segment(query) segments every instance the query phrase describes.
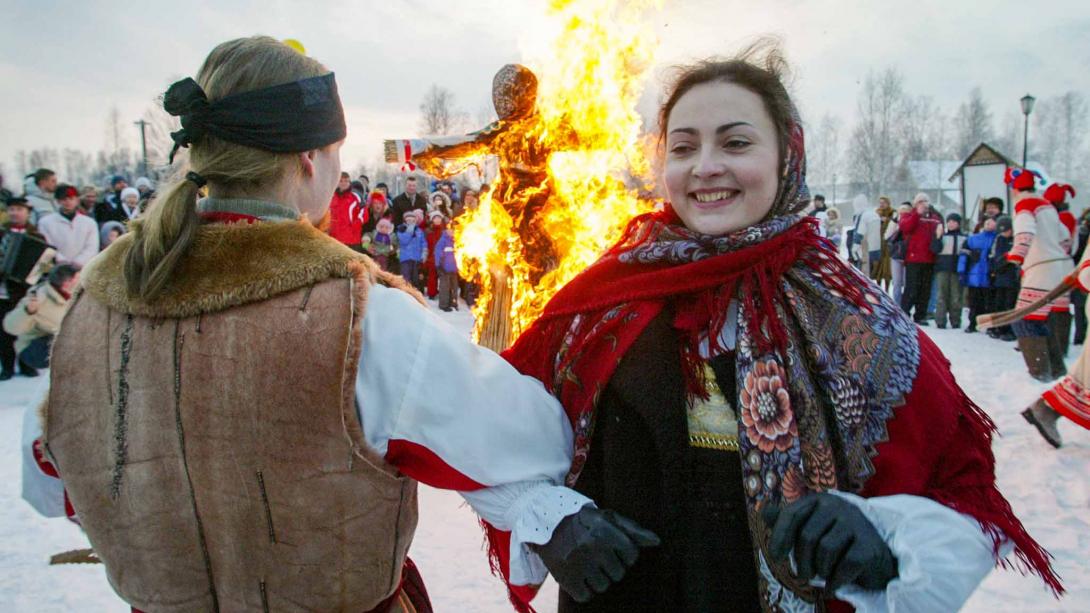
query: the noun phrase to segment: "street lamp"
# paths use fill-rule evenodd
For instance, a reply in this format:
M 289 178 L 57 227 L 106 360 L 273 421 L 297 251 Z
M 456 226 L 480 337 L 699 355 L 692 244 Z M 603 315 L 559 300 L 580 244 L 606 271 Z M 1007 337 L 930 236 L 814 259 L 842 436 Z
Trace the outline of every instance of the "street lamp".
M 1032 111 L 1035 103 L 1035 98 L 1028 93 L 1020 99 L 1021 104 L 1021 108 L 1025 118 L 1024 123 L 1023 156 L 1023 167 L 1025 167 L 1027 163 L 1028 139 L 1028 118 Z

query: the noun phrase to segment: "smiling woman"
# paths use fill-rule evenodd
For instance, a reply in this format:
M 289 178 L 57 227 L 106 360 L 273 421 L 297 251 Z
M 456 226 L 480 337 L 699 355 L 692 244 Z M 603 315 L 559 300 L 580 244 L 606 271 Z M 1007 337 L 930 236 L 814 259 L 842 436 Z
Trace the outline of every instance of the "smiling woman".
M 662 538 L 662 547 L 643 555 L 622 581 L 583 604 L 561 593 L 560 611 L 672 610 L 676 611 L 845 610 L 845 601 L 860 610 L 957 610 L 1002 555 L 1012 550 L 1059 592 L 1045 552 L 1026 532 L 995 486 L 991 420 L 960 390 L 939 350 L 878 287 L 841 260 L 810 218 L 798 214 L 808 204 L 803 129 L 782 81 L 786 66 L 777 49 L 759 45 L 730 60 L 709 60 L 681 70 L 660 113 L 669 204 L 664 211 L 634 218 L 619 243 L 554 296 L 539 320 L 504 355 L 523 372 L 539 378 L 560 399 L 575 429 L 575 453 L 567 484 L 648 527 Z

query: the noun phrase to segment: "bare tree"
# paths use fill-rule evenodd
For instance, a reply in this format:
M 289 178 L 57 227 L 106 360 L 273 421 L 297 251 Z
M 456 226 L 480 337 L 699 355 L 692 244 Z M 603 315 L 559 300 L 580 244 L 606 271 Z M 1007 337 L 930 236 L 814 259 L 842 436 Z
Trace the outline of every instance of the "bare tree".
M 1058 97 L 1045 99 L 1040 102 L 1035 113 L 1036 136 L 1029 141 L 1034 145 L 1034 157 L 1043 164 L 1048 172 L 1068 181 L 1074 180 L 1080 166 L 1081 158 L 1085 157 L 1084 143 L 1088 120 L 1088 111 L 1086 99 L 1079 92 L 1069 91 Z
M 74 184 L 85 184 L 92 180 L 93 156 L 86 152 L 75 149 L 67 148 L 63 150 L 65 180 Z
M 449 90 L 434 83 L 419 106 L 421 115 L 420 126 L 423 133 L 431 135 L 443 135 L 450 134 L 463 130 L 468 119 L 467 114 L 455 108 L 454 94 Z
M 170 115 L 162 108 L 161 97 L 144 112 L 143 119 L 146 123 L 145 130 L 145 137 L 149 167 L 153 169 L 150 173 L 160 176 L 164 174 L 169 174 L 169 156 L 175 145 L 170 133 L 180 130 L 181 126 L 179 118 Z M 181 161 L 175 160 L 176 164 Z
M 827 113 L 822 118 L 811 140 L 811 144 L 808 148 L 809 154 L 807 169 L 809 177 L 809 181 L 812 186 L 825 188 L 833 183 L 833 177 L 837 175 L 842 156 L 840 145 L 840 134 L 842 123 L 840 118 Z
M 992 115 L 979 87 L 974 87 L 970 92 L 969 99 L 960 106 L 955 119 L 957 139 L 955 149 L 959 157 L 964 158 L 977 146 L 981 143 L 991 141 L 993 133 Z
M 1021 156 L 1023 137 L 1023 117 L 1021 113 L 1013 109 L 1009 109 L 1003 116 L 998 133 L 994 136 L 991 144 L 997 148 L 999 152 L 1013 159 L 1021 160 Z
M 49 148 L 33 149 L 29 155 L 29 167 L 31 172 L 36 169 L 41 168 L 49 168 L 55 171 L 59 171 L 60 167 L 60 157 L 56 149 Z
M 30 165 L 28 153 L 24 150 L 18 150 L 15 157 L 16 165 L 16 170 L 20 178 L 21 178 L 30 173 L 34 169 L 30 169 Z
M 904 91 L 903 78 L 900 72 L 894 68 L 888 68 L 881 73 L 870 72 L 865 80 L 857 102 L 857 122 L 852 132 L 849 159 L 850 175 L 872 196 L 883 192 L 895 182 L 901 145 L 898 133 L 898 126 L 903 109 Z

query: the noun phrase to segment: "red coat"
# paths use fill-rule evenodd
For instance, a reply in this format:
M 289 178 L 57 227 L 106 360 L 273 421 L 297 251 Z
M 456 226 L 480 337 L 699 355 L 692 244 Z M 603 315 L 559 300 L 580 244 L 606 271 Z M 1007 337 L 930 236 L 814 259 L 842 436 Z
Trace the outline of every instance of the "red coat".
M 930 212 L 921 217 L 916 211 L 912 210 L 901 217 L 899 228 L 907 243 L 906 263 L 926 263 L 933 264 L 937 257 L 931 250 L 931 244 L 936 235 L 936 229 L 942 222 L 939 216 Z
M 364 212 L 359 196 L 350 189 L 343 192 L 335 191 L 330 204 L 330 224 L 328 232 L 330 236 L 347 245 L 359 245 L 361 241 Z

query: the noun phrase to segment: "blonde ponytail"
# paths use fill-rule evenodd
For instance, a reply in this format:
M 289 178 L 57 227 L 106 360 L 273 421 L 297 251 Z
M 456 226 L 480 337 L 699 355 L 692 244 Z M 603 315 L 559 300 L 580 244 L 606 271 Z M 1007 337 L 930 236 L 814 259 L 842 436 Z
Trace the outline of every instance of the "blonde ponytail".
M 172 274 L 194 241 L 200 222 L 197 212 L 198 186 L 191 181 L 183 180 L 172 185 L 164 196 L 160 197 L 144 216 L 132 222 L 133 243 L 127 254 L 124 267 L 127 288 L 131 296 L 147 301 L 161 293 L 166 286 Z
M 133 241 L 125 258 L 124 275 L 130 296 L 148 302 L 168 289 L 171 278 L 195 241 L 200 224 L 197 208 L 198 186 L 184 177 L 184 167 L 174 184 L 156 201 L 143 216 L 132 223 Z M 221 43 L 210 53 L 195 79 L 211 101 L 232 95 L 329 73 L 321 63 L 270 37 L 258 36 Z M 188 149 L 190 167 L 224 195 L 257 193 L 301 171 L 297 162 L 297 154 L 274 153 L 228 142 L 207 134 Z

